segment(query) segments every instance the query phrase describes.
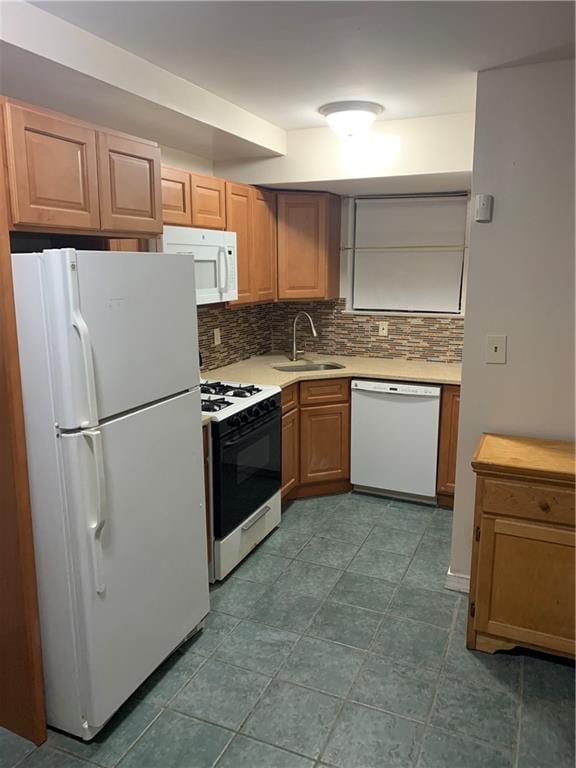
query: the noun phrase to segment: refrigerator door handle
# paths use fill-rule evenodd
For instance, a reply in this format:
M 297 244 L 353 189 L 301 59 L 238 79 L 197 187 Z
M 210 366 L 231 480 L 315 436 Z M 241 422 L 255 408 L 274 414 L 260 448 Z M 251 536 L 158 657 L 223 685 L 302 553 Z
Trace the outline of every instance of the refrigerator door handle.
M 102 445 L 101 430 L 85 430 L 82 434 L 91 442 L 96 479 L 96 502 L 94 506 L 96 513 L 93 519 L 89 522 L 94 576 L 96 592 L 101 595 L 105 590 L 101 536 L 106 521 L 105 517 L 106 503 L 106 485 Z
M 84 428 L 96 425 L 98 421 L 94 367 L 93 359 L 88 327 L 80 311 L 79 288 L 77 279 L 70 278 L 70 308 L 72 321 L 72 325 L 78 334 L 81 348 L 88 410 L 88 419 L 81 422 L 79 426 Z
M 229 289 L 229 278 L 228 259 L 225 247 L 219 247 L 218 252 L 218 262 L 219 276 L 220 290 L 223 294 L 227 294 Z M 220 275 L 221 271 L 221 264 L 224 264 L 225 269 L 223 270 L 225 275 L 224 281 L 223 282 Z

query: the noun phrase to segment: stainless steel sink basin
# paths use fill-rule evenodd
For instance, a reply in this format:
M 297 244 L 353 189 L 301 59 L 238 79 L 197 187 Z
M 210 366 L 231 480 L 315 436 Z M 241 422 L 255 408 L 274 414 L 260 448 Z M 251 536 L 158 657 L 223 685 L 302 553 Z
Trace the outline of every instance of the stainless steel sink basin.
M 303 362 L 295 362 L 291 364 L 277 366 L 273 366 L 275 370 L 282 371 L 293 372 L 320 371 L 342 369 L 346 367 L 341 364 L 328 362 L 326 363 L 318 363 L 302 361 Z

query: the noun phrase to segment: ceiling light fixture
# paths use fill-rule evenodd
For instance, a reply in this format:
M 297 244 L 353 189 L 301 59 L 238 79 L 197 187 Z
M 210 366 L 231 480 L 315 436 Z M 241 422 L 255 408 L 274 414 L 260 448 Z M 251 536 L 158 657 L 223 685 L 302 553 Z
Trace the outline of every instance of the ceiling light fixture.
M 319 113 L 323 115 L 332 129 L 342 137 L 350 137 L 366 131 L 372 124 L 377 116 L 383 112 L 384 107 L 378 103 L 367 101 L 341 101 L 327 104 L 319 108 Z

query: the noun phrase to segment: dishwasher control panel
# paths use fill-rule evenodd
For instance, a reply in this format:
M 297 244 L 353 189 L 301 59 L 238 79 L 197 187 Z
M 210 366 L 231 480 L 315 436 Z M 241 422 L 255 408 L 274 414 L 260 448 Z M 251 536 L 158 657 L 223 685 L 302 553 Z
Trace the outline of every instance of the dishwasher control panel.
M 351 386 L 353 390 L 358 390 L 378 393 L 440 398 L 441 386 L 408 384 L 397 382 L 366 380 L 353 380 Z

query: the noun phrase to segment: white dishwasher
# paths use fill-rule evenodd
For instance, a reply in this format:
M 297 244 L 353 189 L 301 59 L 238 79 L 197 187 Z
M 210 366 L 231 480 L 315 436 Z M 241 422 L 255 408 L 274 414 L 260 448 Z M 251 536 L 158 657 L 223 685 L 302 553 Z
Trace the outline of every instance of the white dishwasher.
M 436 480 L 439 424 L 440 386 L 406 384 L 394 382 L 363 380 L 352 380 L 351 445 L 351 483 L 360 490 L 369 490 L 431 500 L 436 496 Z

